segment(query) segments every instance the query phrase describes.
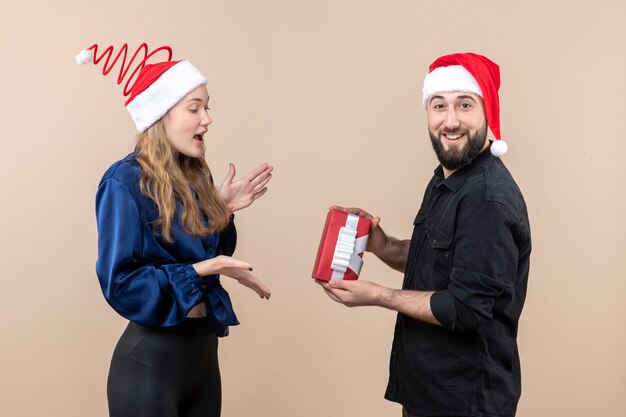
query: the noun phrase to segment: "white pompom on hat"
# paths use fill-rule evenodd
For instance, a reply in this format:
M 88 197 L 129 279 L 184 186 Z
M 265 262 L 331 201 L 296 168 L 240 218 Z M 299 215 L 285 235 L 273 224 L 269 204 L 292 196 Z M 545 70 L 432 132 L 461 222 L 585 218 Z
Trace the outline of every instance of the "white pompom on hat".
M 96 44 L 76 55 L 75 59 L 78 64 L 98 64 L 101 59 L 107 56 L 106 62 L 103 66 L 103 75 L 107 75 L 123 53 L 123 58 L 118 79 L 118 85 L 122 82 L 126 74 L 130 73 L 123 94 L 130 97 L 125 102 L 126 107 L 135 123 L 138 133 L 142 133 L 162 117 L 186 95 L 196 88 L 207 83 L 207 79 L 187 60 L 175 61 L 171 60 L 172 55 L 171 48 L 167 46 L 160 47 L 149 53 L 145 43 L 138 47 L 126 66 L 127 43 L 123 45 L 112 64 L 108 66 L 114 48 L 110 45 L 101 55 L 97 56 L 98 45 Z M 169 57 L 167 61 L 151 64 L 145 63 L 149 58 L 161 50 L 169 51 Z M 131 72 L 131 65 L 135 58 L 142 49 L 144 50 L 144 57 Z M 133 84 L 129 84 L 136 72 L 140 72 Z
M 451 92 L 472 92 L 483 98 L 487 122 L 496 140 L 491 145 L 490 149 L 492 154 L 499 157 L 505 154 L 509 146 L 501 139 L 499 99 L 498 92 L 500 85 L 500 77 L 499 66 L 484 56 L 472 53 L 457 53 L 439 57 L 429 66 L 429 73 L 425 76 L 423 88 L 423 104 L 426 108 L 429 101 L 436 93 Z
M 81 50 L 80 53 L 75 56 L 75 60 L 77 64 L 84 65 L 88 64 L 93 62 L 93 50 Z

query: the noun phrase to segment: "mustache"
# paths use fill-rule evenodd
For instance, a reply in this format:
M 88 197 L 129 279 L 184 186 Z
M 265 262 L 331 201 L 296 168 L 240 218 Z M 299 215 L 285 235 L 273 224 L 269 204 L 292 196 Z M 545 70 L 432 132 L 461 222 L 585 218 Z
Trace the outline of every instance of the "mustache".
M 458 129 L 444 129 L 440 131 L 440 134 L 450 134 L 454 135 L 455 134 L 461 134 L 468 133 L 470 132 L 466 129 L 456 128 Z

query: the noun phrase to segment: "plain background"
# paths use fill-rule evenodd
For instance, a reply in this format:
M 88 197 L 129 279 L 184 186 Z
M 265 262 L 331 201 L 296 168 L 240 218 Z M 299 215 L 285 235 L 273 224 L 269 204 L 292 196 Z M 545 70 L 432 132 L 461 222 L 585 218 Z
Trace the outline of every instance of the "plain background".
M 95 42 L 104 45 L 172 44 L 176 59 L 188 58 L 208 77 L 213 123 L 207 136 L 207 159 L 220 182 L 232 160 L 242 175 L 266 160 L 276 167 L 270 191 L 252 207 L 236 215 L 241 240 L 235 256 L 253 263 L 257 274 L 274 290 L 270 302 L 224 278 L 242 325 L 220 342 L 224 417 L 236 416 L 400 416 L 400 407 L 383 399 L 395 313 L 375 308 L 345 308 L 330 300 L 309 278 L 328 205 L 337 204 L 359 206 L 381 216 L 387 233 L 407 238 L 425 186 L 436 163 L 427 135 L 425 114 L 420 105 L 423 74 L 437 55 L 470 50 L 489 56 L 502 67 L 502 132 L 511 149 L 504 159 L 525 194 L 530 213 L 534 242 L 528 297 L 520 325 L 519 343 L 523 370 L 523 393 L 517 416 L 617 417 L 626 415 L 626 311 L 625 190 L 626 30 L 623 1 L 425 1 L 301 0 L 139 1 L 5 0 L 0 3 L 1 232 L 0 331 L 0 416 L 106 416 L 105 384 L 110 356 L 125 323 L 104 301 L 95 275 L 96 245 L 94 194 L 104 169 L 133 149 L 134 128 L 113 75 L 102 77 L 99 67 L 75 65 L 73 55 Z M 389 270 L 368 253 L 361 278 L 399 287 L 402 275 Z

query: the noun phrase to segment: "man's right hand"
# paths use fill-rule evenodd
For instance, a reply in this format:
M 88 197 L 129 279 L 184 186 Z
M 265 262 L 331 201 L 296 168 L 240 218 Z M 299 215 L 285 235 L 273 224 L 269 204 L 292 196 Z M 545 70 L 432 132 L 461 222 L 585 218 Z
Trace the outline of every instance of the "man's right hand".
M 380 226 L 381 217 L 377 216 L 373 216 L 361 208 L 347 208 L 335 205 L 330 207 L 331 210 L 338 210 L 364 217 L 369 218 L 372 222 L 370 233 L 366 250 L 374 254 L 382 261 L 392 268 L 401 272 L 404 272 L 406 265 L 408 254 L 409 240 L 400 241 L 387 235 Z
M 378 256 L 379 253 L 383 253 L 389 241 L 388 237 L 379 225 L 381 220 L 380 216 L 373 216 L 361 208 L 347 208 L 335 205 L 330 207 L 330 210 L 338 210 L 370 219 L 372 222 L 366 251 L 371 252 Z

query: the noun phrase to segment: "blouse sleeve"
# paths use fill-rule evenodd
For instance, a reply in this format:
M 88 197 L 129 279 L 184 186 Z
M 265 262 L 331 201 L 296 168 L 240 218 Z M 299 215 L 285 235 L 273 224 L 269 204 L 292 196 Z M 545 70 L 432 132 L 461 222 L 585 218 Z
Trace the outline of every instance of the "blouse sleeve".
M 98 234 L 98 259 L 96 263 L 96 270 L 104 296 L 109 304 L 123 317 L 142 325 L 161 327 L 174 325 L 184 320 L 191 308 L 200 303 L 204 297 L 206 284 L 191 265 L 178 263 L 174 259 L 156 260 L 146 259 L 144 252 L 145 246 L 155 243 L 153 233 L 146 233 L 146 227 L 143 223 L 136 202 L 126 184 L 116 179 L 111 178 L 102 182 L 96 195 L 96 211 Z

